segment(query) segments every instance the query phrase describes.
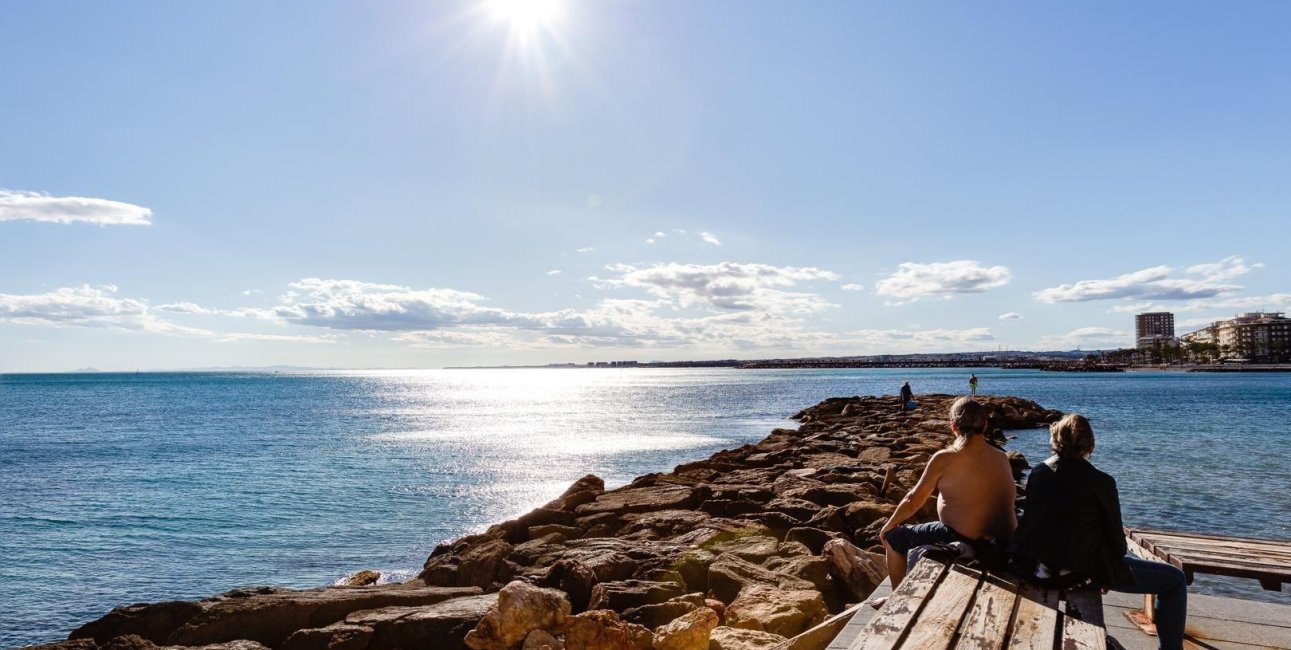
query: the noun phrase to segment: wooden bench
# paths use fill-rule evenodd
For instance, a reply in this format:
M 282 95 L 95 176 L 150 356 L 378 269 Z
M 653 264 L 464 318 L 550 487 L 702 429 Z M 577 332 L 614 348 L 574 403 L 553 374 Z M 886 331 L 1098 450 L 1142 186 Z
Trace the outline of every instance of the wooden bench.
M 850 643 L 847 650 L 928 649 L 949 649 L 1106 650 L 1108 641 L 1104 625 L 1101 594 L 1094 590 L 1061 591 L 1040 588 L 1020 582 L 1012 576 L 993 574 L 924 557 L 910 572 L 898 588 Z
M 1291 542 L 1141 529 L 1125 528 L 1126 536 L 1132 550 L 1142 557 L 1167 562 L 1183 571 L 1189 585 L 1197 573 L 1256 579 L 1265 590 L 1281 591 L 1283 585 L 1291 581 Z M 1126 612 L 1126 616 L 1146 632 L 1155 635 L 1153 595 L 1144 596 L 1144 609 L 1140 612 Z

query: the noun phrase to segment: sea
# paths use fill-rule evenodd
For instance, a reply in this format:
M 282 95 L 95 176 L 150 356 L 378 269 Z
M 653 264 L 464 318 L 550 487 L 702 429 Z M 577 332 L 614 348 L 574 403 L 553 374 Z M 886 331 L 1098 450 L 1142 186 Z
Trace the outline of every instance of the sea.
M 827 397 L 894 394 L 905 380 L 919 393 L 964 393 L 974 371 L 984 394 L 1015 395 L 1090 417 L 1099 443 L 1092 461 L 1117 479 L 1127 525 L 1291 540 L 1291 373 L 1067 373 L 980 369 L 509 369 L 282 373 L 172 373 L 0 375 L 0 648 L 61 640 L 75 627 L 123 604 L 197 598 L 252 584 L 311 587 L 331 584 L 360 569 L 377 569 L 390 581 L 413 577 L 435 545 L 524 512 L 549 500 L 586 473 L 598 475 L 610 486 L 761 439 L 776 427 L 794 427 L 790 415 Z M 1191 591 L 1289 603 L 1291 595 L 1264 591 L 1254 581 L 1198 577 Z M 1010 445 L 1036 463 L 1047 456 L 1047 430 L 1013 431 Z

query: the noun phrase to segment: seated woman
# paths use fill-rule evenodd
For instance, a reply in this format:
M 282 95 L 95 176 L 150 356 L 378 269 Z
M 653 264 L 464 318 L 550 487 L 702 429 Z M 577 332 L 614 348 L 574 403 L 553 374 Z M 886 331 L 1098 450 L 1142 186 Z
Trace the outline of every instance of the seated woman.
M 1186 614 L 1186 580 L 1182 571 L 1166 563 L 1144 560 L 1128 554 L 1115 479 L 1088 463 L 1094 448 L 1094 436 L 1088 420 L 1079 414 L 1069 414 L 1050 427 L 1051 448 L 1056 454 L 1032 470 L 1027 482 L 1025 509 L 1010 545 L 1010 552 L 1029 567 L 1038 577 L 1067 582 L 1089 579 L 1105 590 L 1156 595 L 1156 619 L 1160 649 L 1167 650 L 1182 648 Z

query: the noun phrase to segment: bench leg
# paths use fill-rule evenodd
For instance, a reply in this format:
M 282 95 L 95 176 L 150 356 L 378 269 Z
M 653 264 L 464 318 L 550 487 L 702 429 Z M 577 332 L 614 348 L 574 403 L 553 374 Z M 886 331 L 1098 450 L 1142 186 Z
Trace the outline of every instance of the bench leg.
M 1155 621 L 1155 607 L 1153 594 L 1144 594 L 1144 605 L 1142 610 L 1127 610 L 1124 613 L 1127 618 L 1144 632 L 1150 636 L 1157 636 L 1157 631 Z

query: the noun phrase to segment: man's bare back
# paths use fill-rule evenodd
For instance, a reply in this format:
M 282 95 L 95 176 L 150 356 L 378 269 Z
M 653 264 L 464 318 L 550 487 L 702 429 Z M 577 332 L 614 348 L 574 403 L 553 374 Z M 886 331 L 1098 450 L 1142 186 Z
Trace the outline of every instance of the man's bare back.
M 894 589 L 905 576 L 908 550 L 921 545 L 955 541 L 964 538 L 975 540 L 990 538 L 1001 540 L 1009 538 L 1016 526 L 1014 506 L 1016 490 L 1007 456 L 984 439 L 989 419 L 985 407 L 973 400 L 964 396 L 953 403 L 949 414 L 956 441 L 952 447 L 938 452 L 930 458 L 920 479 L 901 500 L 879 534 L 886 549 L 889 572 Z M 938 521 L 908 527 L 900 525 L 916 514 L 935 492 L 937 496 Z
M 941 458 L 940 476 L 936 484 L 938 495 L 937 508 L 939 520 L 969 539 L 1008 539 L 1017 525 L 1014 507 L 1016 488 L 1007 456 L 980 436 L 972 436 L 959 448 L 946 449 L 937 453 Z

